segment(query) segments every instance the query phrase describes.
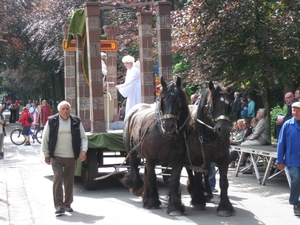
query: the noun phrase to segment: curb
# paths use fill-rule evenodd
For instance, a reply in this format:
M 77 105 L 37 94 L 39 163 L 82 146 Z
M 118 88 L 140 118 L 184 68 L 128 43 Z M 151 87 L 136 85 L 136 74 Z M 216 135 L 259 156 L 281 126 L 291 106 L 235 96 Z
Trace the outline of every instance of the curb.
M 7 196 L 6 177 L 6 172 L 3 166 L 3 160 L 5 159 L 0 159 L 0 178 L 1 176 L 0 185 L 0 223 L 3 225 L 9 225 L 9 218 L 8 207 L 9 205 Z

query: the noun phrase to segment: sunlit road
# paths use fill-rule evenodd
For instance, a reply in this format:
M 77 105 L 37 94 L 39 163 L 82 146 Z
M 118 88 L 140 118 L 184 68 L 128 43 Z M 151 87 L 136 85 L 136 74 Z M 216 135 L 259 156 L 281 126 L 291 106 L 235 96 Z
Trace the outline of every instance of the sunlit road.
M 299 219 L 293 215 L 292 207 L 288 203 L 289 189 L 284 174 L 275 179 L 268 180 L 265 186 L 259 185 L 254 175 L 240 175 L 235 178 L 233 168 L 229 173 L 230 186 L 229 191 L 230 199 L 236 211 L 234 216 L 226 218 L 217 217 L 216 210 L 219 199 L 219 193 L 216 194 L 212 202 L 207 204 L 207 211 L 195 211 L 189 204 L 190 198 L 186 190 L 186 179 L 184 171 L 181 181 L 182 198 L 186 211 L 182 217 L 172 217 L 167 214 L 166 189 L 159 175 L 157 183 L 162 203 L 161 209 L 149 210 L 142 208 L 141 198 L 131 195 L 127 189 L 118 181 L 122 175 L 110 177 L 99 181 L 98 189 L 93 191 L 85 190 L 79 177 L 75 177 L 74 202 L 72 206 L 75 212 L 55 217 L 52 196 L 52 168 L 41 161 L 40 144 L 34 144 L 30 146 L 16 146 L 11 144 L 8 135 L 5 139 L 5 158 L 0 161 L 0 174 L 1 180 L 0 193 L 1 205 L 0 224 L 26 225 L 67 224 L 73 223 L 78 224 L 128 224 L 132 225 L 151 224 L 201 224 L 205 225 L 226 224 L 241 224 L 245 225 L 262 224 L 299 224 Z

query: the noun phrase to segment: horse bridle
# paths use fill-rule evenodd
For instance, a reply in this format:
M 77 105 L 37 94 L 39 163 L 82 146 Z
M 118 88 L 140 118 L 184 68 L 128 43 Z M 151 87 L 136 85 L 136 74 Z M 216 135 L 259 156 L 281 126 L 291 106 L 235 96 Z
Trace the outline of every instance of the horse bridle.
M 214 124 L 215 124 L 220 120 L 225 120 L 229 121 L 229 117 L 225 115 L 221 115 L 216 118 L 214 118 L 212 117 L 212 113 L 214 109 L 213 102 L 211 99 L 207 104 L 206 107 L 208 107 L 209 115 L 209 116 L 211 119 L 213 123 Z M 230 103 L 225 97 L 224 99 L 222 95 L 220 98 L 220 100 L 225 102 L 226 105 L 229 105 Z
M 162 121 L 168 119 L 173 119 L 176 127 L 175 129 L 177 134 L 179 131 L 177 129 L 177 122 L 179 118 L 182 111 L 180 111 L 179 110 L 178 115 L 170 114 L 163 114 L 162 110 L 161 112 L 160 102 L 156 102 L 156 124 L 158 124 L 162 133 L 162 134 L 166 135 L 166 132 L 164 128 L 163 129 L 163 125 Z

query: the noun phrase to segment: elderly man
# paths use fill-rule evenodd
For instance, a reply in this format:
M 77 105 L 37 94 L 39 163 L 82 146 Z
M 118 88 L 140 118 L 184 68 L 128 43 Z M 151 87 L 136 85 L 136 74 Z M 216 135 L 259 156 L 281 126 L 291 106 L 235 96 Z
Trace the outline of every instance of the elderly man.
M 0 159 L 4 158 L 3 157 L 3 146 L 4 136 L 6 135 L 5 130 L 6 122 L 4 117 L 2 113 L 2 104 L 0 104 Z
M 252 130 L 252 134 L 247 137 L 247 140 L 241 143 L 242 147 L 244 145 L 268 145 L 272 142 L 270 140 L 269 127 L 268 123 L 265 118 L 267 114 L 267 113 L 266 109 L 262 108 L 257 111 L 256 117 L 258 120 L 258 122 L 254 129 Z
M 198 96 L 197 94 L 192 94 L 190 98 L 192 106 L 193 105 L 197 105 L 198 104 L 197 100 Z
M 297 89 L 295 92 L 294 96 L 296 100 L 297 99 L 299 102 L 300 100 L 300 89 Z
M 277 139 L 279 139 L 278 138 L 280 131 L 281 128 L 285 121 L 286 121 L 292 118 L 292 111 L 291 106 L 293 103 L 298 101 L 294 96 L 292 92 L 287 92 L 285 95 L 284 99 L 286 104 L 287 104 L 287 111 L 286 115 L 282 118 L 278 118 L 275 125 L 274 138 Z
M 252 130 L 252 134 L 247 137 L 247 140 L 241 143 L 241 146 L 245 146 L 262 145 L 269 145 L 271 144 L 269 131 L 269 127 L 268 123 L 265 118 L 267 114 L 267 113 L 266 109 L 262 108 L 257 111 L 256 118 L 258 119 L 258 123 L 257 124 Z M 252 161 L 248 169 L 242 173 L 247 174 L 253 173 L 252 172 L 253 164 Z M 241 156 L 243 160 L 245 157 L 245 153 L 241 153 L 243 154 Z
M 81 161 L 86 160 L 87 144 L 87 137 L 81 122 L 79 118 L 70 114 L 70 104 L 66 101 L 62 101 L 57 105 L 58 113 L 52 116 L 48 117 L 48 120 L 44 128 L 41 148 L 44 154 L 46 163 L 51 164 L 54 175 L 53 182 L 53 195 L 55 210 L 56 208 L 55 214 L 61 214 L 65 212 L 74 212 L 70 205 L 73 201 L 73 195 L 74 177 L 76 165 L 76 161 L 79 157 Z
M 232 105 L 233 118 L 235 122 L 236 121 L 241 118 L 240 111 L 241 113 L 241 100 L 239 96 L 240 95 L 239 92 L 235 92 L 234 95 L 234 101 Z
M 278 140 L 277 155 L 277 166 L 281 171 L 286 167 L 288 168 L 289 174 L 291 178 L 291 185 L 290 192 L 289 203 L 294 206 L 294 213 L 296 216 L 300 216 L 300 147 L 299 149 L 300 143 L 300 138 L 299 140 L 300 132 L 300 101 L 291 104 L 292 110 L 292 118 L 286 121 L 283 125 L 280 132 Z

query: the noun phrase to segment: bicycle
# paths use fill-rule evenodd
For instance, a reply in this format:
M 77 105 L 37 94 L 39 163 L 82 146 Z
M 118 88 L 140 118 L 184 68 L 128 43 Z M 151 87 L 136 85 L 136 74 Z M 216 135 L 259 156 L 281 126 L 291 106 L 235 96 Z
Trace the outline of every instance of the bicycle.
M 10 135 L 11 142 L 16 145 L 21 145 L 25 143 L 25 139 L 23 135 L 22 134 L 23 127 L 19 128 L 17 128 L 12 131 Z M 35 143 L 35 138 L 40 145 L 41 143 L 43 132 L 44 127 L 39 127 L 37 128 L 31 128 L 29 133 L 32 139 L 33 143 Z

